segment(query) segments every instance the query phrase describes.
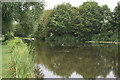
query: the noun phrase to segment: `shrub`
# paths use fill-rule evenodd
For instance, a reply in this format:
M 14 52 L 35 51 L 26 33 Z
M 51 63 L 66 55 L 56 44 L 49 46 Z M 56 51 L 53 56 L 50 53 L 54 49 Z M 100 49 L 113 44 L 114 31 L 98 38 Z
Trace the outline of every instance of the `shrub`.
M 8 33 L 4 35 L 5 39 L 6 40 L 14 38 L 14 33 Z

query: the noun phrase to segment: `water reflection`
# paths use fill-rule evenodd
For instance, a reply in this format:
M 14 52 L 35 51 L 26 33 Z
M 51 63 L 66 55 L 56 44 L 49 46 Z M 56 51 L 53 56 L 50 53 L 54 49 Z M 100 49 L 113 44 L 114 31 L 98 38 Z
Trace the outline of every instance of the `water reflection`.
M 45 78 L 61 78 L 59 77 L 66 78 L 101 78 L 105 77 L 108 78 L 112 78 L 117 77 L 118 57 L 118 47 L 115 45 L 106 45 L 84 44 L 80 44 L 76 46 L 75 45 L 69 46 L 61 45 L 57 44 L 51 44 L 43 42 L 35 42 L 34 45 L 35 46 L 36 62 L 42 70 Z

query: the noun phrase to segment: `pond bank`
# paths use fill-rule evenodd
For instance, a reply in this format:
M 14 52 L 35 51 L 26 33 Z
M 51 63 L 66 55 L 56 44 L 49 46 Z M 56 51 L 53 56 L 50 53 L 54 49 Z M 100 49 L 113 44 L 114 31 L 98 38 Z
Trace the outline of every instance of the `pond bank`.
M 2 62 L 2 68 L 1 68 L 3 73 L 2 74 L 2 78 L 33 78 L 34 72 L 34 68 L 35 70 L 34 65 L 35 65 L 33 60 L 33 56 L 31 55 L 32 51 L 33 50 L 29 48 L 31 47 L 26 45 L 28 44 L 26 44 L 19 38 L 14 38 L 16 39 L 12 39 L 8 41 L 7 40 L 7 45 L 2 45 L 2 57 L 3 55 Z
M 10 53 L 7 51 L 9 51 L 9 47 L 6 45 L 1 45 L 2 47 L 2 55 L 1 53 L 2 57 L 2 66 L 1 67 L 2 73 L 1 77 L 3 78 L 5 74 L 5 72 L 8 66 L 8 64 Z
M 85 43 L 99 43 L 112 44 L 120 44 L 120 42 L 112 41 L 85 41 Z M 31 41 L 36 40 L 38 39 L 34 38 L 29 38 L 25 37 L 27 38 L 20 38 L 22 39 Z
M 88 43 L 109 43 L 116 44 L 120 44 L 120 42 L 116 42 L 108 41 L 85 41 Z

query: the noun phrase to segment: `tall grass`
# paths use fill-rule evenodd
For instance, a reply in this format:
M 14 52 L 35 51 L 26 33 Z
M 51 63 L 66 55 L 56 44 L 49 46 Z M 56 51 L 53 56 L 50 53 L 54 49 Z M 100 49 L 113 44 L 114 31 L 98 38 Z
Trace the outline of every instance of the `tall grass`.
M 8 42 L 7 46 L 10 48 L 9 51 L 11 53 L 9 62 L 8 67 L 9 68 L 5 71 L 7 72 L 5 77 L 8 78 L 34 78 L 34 71 L 35 67 L 33 66 L 35 66 L 33 58 L 32 54 L 31 56 L 32 50 L 31 52 L 30 47 L 26 46 L 28 45 L 24 43 L 21 39 L 17 38 L 16 38 L 14 39 L 13 39 L 9 41 Z

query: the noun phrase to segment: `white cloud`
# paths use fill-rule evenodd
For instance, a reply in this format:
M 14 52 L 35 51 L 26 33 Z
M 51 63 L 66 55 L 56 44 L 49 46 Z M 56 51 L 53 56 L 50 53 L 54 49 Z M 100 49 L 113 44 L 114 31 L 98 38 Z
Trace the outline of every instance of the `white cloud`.
M 46 4 L 46 9 L 48 9 L 55 8 L 53 7 L 64 2 L 67 2 L 76 7 L 82 5 L 84 1 L 85 2 L 89 0 L 45 0 Z M 119 0 L 93 0 L 99 3 L 99 5 L 102 5 L 107 4 L 110 9 L 113 10 L 117 4 L 118 1 L 119 3 Z

